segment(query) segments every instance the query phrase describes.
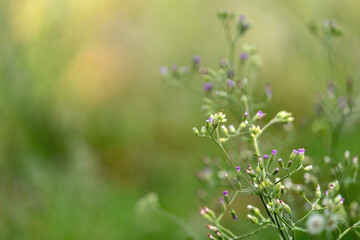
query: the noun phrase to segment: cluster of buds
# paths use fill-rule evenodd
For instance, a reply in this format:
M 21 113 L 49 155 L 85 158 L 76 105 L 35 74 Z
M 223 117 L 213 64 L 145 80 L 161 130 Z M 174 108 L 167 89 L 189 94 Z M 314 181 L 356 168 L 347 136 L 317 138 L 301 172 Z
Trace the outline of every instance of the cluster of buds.
M 340 186 L 339 185 L 338 181 L 336 181 L 334 182 L 329 184 L 329 189 L 324 193 L 326 193 L 326 197 L 323 202 L 323 204 L 327 206 L 328 209 L 335 211 L 335 212 L 340 210 L 345 200 L 340 194 L 338 194 Z
M 203 217 L 204 215 L 204 218 L 208 220 L 212 220 L 216 219 L 216 216 L 214 212 L 207 207 L 206 206 L 200 209 L 200 213 Z
M 223 240 L 224 238 L 222 234 L 221 233 L 220 229 L 216 227 L 211 225 L 207 225 L 207 228 L 212 231 L 214 231 L 215 237 L 216 235 L 216 239 L 213 235 L 209 233 L 207 235 L 209 239 L 214 239 Z
M 292 117 L 292 113 L 284 111 L 280 111 L 279 114 L 278 112 L 275 118 L 278 122 L 284 123 L 288 123 L 294 121 L 294 117 Z
M 261 132 L 261 130 L 260 126 L 258 126 L 252 125 L 249 129 L 250 133 L 252 138 L 256 138 Z
M 202 135 L 203 136 L 205 135 L 207 131 L 210 132 L 211 132 L 217 128 L 219 124 L 220 123 L 224 123 L 227 121 L 226 116 L 226 114 L 221 113 L 223 112 L 219 112 L 215 114 L 211 114 L 209 118 L 205 121 L 205 126 L 202 126 L 200 130 L 200 131 L 195 127 L 192 128 L 193 133 L 198 136 Z M 229 131 L 234 132 L 236 132 L 235 128 L 233 126 L 229 126 Z M 225 131 L 222 127 L 223 131 L 228 132 L 227 128 Z

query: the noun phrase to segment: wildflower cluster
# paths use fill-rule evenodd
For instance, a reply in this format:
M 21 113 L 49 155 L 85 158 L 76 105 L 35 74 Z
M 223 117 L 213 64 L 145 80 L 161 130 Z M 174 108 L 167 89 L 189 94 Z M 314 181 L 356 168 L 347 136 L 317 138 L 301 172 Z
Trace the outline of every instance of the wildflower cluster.
M 270 85 L 266 84 L 262 100 L 255 95 L 256 72 L 261 68 L 261 60 L 257 53 L 257 47 L 250 45 L 244 45 L 241 53 L 236 50 L 237 42 L 249 30 L 251 23 L 242 15 L 237 18 L 234 14 L 221 10 L 217 15 L 225 31 L 226 38 L 229 48 L 229 58 L 220 58 L 219 69 L 215 70 L 201 66 L 201 56 L 194 56 L 191 67 L 186 66 L 179 68 L 174 64 L 169 72 L 168 67 L 161 67 L 160 72 L 166 81 L 175 86 L 195 91 L 204 95 L 204 104 L 202 108 L 208 116 L 202 125 L 193 128 L 193 132 L 196 136 L 211 140 L 222 152 L 225 159 L 220 163 L 218 159 L 212 160 L 207 157 L 204 161 L 206 166 L 204 170 L 199 171 L 197 175 L 205 189 L 215 191 L 220 198 L 217 208 L 212 209 L 206 206 L 200 209 L 200 214 L 212 224 L 207 226 L 209 230 L 208 239 L 241 239 L 254 234 L 266 228 L 273 228 L 278 232 L 281 239 L 295 239 L 298 231 L 312 235 L 321 234 L 325 229 L 332 234 L 336 234 L 336 230 L 346 229 L 338 235 L 339 239 L 360 225 L 359 216 L 359 206 L 355 201 L 348 205 L 344 197 L 350 182 L 357 182 L 358 164 L 357 156 L 350 162 L 350 153 L 346 154 L 343 162 L 336 160 L 337 134 L 335 129 L 335 137 L 330 145 L 330 156 L 326 158 L 333 167 L 334 175 L 338 180 L 333 182 L 319 182 L 318 177 L 312 171 L 317 166 L 310 165 L 303 148 L 280 151 L 268 149 L 260 143 L 263 133 L 271 126 L 277 124 L 291 124 L 295 119 L 289 111 L 279 111 L 274 117 L 267 121 L 268 115 L 261 110 L 271 99 L 272 95 Z M 255 230 L 243 235 L 238 234 L 221 224 L 221 220 L 229 214 L 235 222 L 240 218 L 236 210 L 236 204 L 239 200 L 239 196 L 246 194 L 255 195 L 261 204 L 260 206 L 247 205 L 248 211 L 246 216 L 250 222 L 257 226 Z M 321 24 L 313 23 L 310 29 L 316 37 L 330 46 L 330 40 L 341 35 L 341 30 L 333 21 L 325 20 Z M 342 125 L 346 116 L 355 112 L 355 107 L 348 80 L 348 93 L 345 104 L 332 88 L 328 97 L 336 97 L 338 103 L 342 103 L 339 113 L 342 118 Z M 229 152 L 225 146 L 229 140 L 238 137 L 242 142 L 242 149 L 241 153 Z M 202 91 L 192 87 L 189 83 L 197 74 L 202 78 Z M 302 217 L 303 209 L 298 209 L 292 199 L 296 197 L 302 199 L 308 209 Z M 291 179 L 293 175 L 299 173 L 303 173 L 305 178 L 305 184 L 294 184 Z M 223 112 L 229 112 L 236 119 L 233 124 L 227 124 L 227 117 Z M 323 105 L 319 104 L 319 112 L 323 113 Z M 351 171 L 351 179 L 341 177 L 348 176 Z M 203 195 L 210 196 L 206 191 Z

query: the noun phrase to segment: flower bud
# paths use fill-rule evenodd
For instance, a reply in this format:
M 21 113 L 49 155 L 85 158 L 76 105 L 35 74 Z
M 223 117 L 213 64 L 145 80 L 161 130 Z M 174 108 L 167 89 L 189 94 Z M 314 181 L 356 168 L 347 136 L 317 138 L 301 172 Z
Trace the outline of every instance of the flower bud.
M 192 129 L 194 134 L 198 136 L 200 134 L 198 129 L 196 127 L 192 127 L 194 128 Z
M 353 158 L 353 164 L 354 168 L 356 168 L 357 170 L 358 166 L 358 156 L 355 155 Z
M 305 194 L 303 188 L 300 186 L 302 185 L 296 184 L 295 191 L 297 194 L 304 196 Z
M 209 239 L 215 239 L 209 232 L 207 235 Z
M 218 239 L 222 239 L 222 237 L 221 233 L 217 230 L 216 229 L 215 234 L 220 238 Z
M 245 172 L 246 173 L 251 177 L 255 178 L 256 176 L 254 171 L 252 169 L 251 171 L 247 169 L 244 170 Z
M 299 159 L 298 157 L 299 163 L 299 165 L 302 165 L 303 162 L 305 157 L 305 149 L 303 148 L 299 149 L 298 148 L 298 153 Z
M 235 129 L 234 125 L 230 125 L 228 128 L 231 134 L 232 132 L 232 134 L 236 133 L 236 129 Z
M 211 230 L 217 230 L 217 228 L 216 227 L 211 225 L 207 225 L 207 228 Z
M 289 160 L 287 164 L 287 168 L 290 168 L 293 162 L 292 160 Z
M 228 139 L 226 138 L 219 138 L 219 142 L 221 143 L 225 143 Z
M 278 162 L 279 166 L 282 168 L 284 168 L 284 163 L 282 159 L 280 158 L 279 157 Z
M 224 125 L 222 125 L 221 128 L 222 132 L 226 135 L 228 135 L 228 130 L 226 126 Z
M 224 201 L 224 198 L 220 197 L 222 198 L 219 198 L 219 202 L 223 211 L 227 210 L 226 209 L 226 205 Z
M 251 205 L 248 205 L 247 207 L 251 212 L 257 216 L 261 217 L 261 214 L 259 209 Z
M 311 171 L 313 167 L 312 165 L 309 165 L 303 169 L 306 171 Z
M 321 191 L 320 186 L 318 183 L 316 189 L 315 193 L 315 197 L 318 199 L 322 198 L 321 197 Z
M 272 175 L 276 175 L 279 171 L 279 168 L 275 168 L 273 172 L 272 171 Z
M 239 126 L 239 130 L 240 130 L 244 129 L 247 125 L 247 121 L 243 122 L 241 122 Z
M 204 135 L 206 134 L 206 127 L 204 126 L 202 126 L 200 132 L 203 136 Z
M 297 158 L 298 152 L 298 151 L 294 149 L 292 153 L 291 153 L 289 158 L 292 162 L 293 161 Z
M 255 224 L 259 224 L 259 222 L 257 218 L 256 217 L 249 214 L 246 216 Z
M 343 203 L 345 200 L 344 198 L 341 198 L 339 202 L 336 206 L 334 210 L 335 211 L 341 210 L 339 209 L 342 207 Z
M 270 165 L 276 157 L 277 151 L 278 150 L 272 150 L 272 154 L 270 155 L 269 162 L 269 167 Z
M 228 191 L 224 191 L 223 193 L 225 201 L 227 204 L 230 204 L 230 199 L 229 198 Z
M 233 220 L 237 221 L 235 220 L 237 220 L 237 216 L 236 212 L 232 209 L 231 208 L 230 212 L 232 216 Z
M 264 162 L 261 156 L 259 156 L 258 164 L 261 170 L 262 169 L 264 168 Z

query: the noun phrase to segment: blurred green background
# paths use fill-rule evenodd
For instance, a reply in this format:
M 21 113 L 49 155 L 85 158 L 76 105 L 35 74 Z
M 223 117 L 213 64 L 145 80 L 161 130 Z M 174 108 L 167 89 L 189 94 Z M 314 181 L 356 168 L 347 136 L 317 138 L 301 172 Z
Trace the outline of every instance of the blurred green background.
M 201 55 L 205 66 L 217 66 L 219 58 L 227 56 L 227 47 L 222 28 L 215 16 L 217 10 L 224 9 L 243 14 L 253 21 L 253 27 L 241 42 L 256 44 L 263 59 L 263 68 L 259 76 L 260 84 L 271 83 L 273 91 L 273 101 L 265 111 L 271 114 L 284 109 L 293 112 L 296 118 L 297 144 L 306 147 L 308 153 L 319 160 L 324 153 L 322 142 L 311 135 L 309 122 L 314 118 L 314 92 L 325 87 L 330 74 L 326 52 L 307 30 L 307 23 L 324 18 L 335 19 L 344 28 L 344 36 L 334 42 L 337 76 L 344 81 L 349 74 L 359 81 L 360 2 L 348 0 L 291 1 L 273 0 L 225 0 L 221 1 L 157 0 L 1 0 L 0 8 L 0 239 L 187 239 L 184 231 L 165 219 L 153 214 L 137 216 L 134 210 L 136 201 L 149 192 L 158 192 L 162 206 L 188 222 L 201 236 L 205 236 L 206 222 L 197 212 L 202 204 L 195 195 L 199 185 L 194 173 L 202 166 L 201 159 L 206 153 L 215 156 L 221 154 L 212 143 L 193 137 L 191 127 L 200 125 L 204 118 L 200 108 L 202 101 L 200 97 L 171 88 L 160 80 L 159 67 L 176 62 L 181 65 L 189 64 L 193 55 Z M 360 144 L 360 125 L 348 127 L 341 137 L 340 149 L 355 152 Z M 252 199 L 244 199 L 244 207 Z M 237 213 L 246 216 L 246 210 Z M 244 226 L 237 226 L 240 232 Z

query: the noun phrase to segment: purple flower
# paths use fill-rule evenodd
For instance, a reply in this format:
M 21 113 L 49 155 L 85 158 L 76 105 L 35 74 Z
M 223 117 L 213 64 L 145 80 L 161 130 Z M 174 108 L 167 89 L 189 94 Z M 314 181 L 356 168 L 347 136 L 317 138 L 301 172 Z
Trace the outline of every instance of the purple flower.
M 239 173 L 240 173 L 241 169 L 241 167 L 239 166 L 236 167 L 236 172 Z
M 208 92 L 212 90 L 213 88 L 213 84 L 209 82 L 208 82 L 204 84 L 203 87 L 204 91 L 207 91 Z
M 224 198 L 225 197 L 229 196 L 228 195 L 228 191 L 223 191 Z
M 277 154 L 277 150 L 273 149 L 275 150 L 272 150 L 272 155 L 276 155 Z
M 329 190 L 327 190 L 326 189 L 325 193 L 328 197 L 328 194 Z
M 269 155 L 264 155 L 264 159 L 269 159 Z
M 246 117 L 249 115 L 248 112 L 245 112 L 244 115 Z
M 162 66 L 160 69 L 160 74 L 164 76 L 168 74 L 168 68 L 166 66 Z
M 267 97 L 267 98 L 271 98 L 272 96 L 272 91 L 270 85 L 271 84 L 267 84 L 265 85 L 265 89 Z
M 175 73 L 178 69 L 178 65 L 174 63 L 172 66 L 172 69 Z
M 211 122 L 213 122 L 215 120 L 211 117 L 209 117 L 208 121 Z
M 237 216 L 236 214 L 233 218 L 233 220 L 235 220 L 236 222 L 237 218 Z
M 294 148 L 293 153 L 297 154 L 299 152 L 295 149 Z
M 221 205 L 225 204 L 224 200 L 221 196 L 221 198 L 219 198 L 219 202 Z
M 266 114 L 264 113 L 260 110 L 261 111 L 258 111 L 256 115 L 257 115 L 257 119 L 259 120 L 263 118 L 263 116 L 264 118 Z
M 227 79 L 226 82 L 229 88 L 233 88 L 235 85 L 234 81 L 230 79 Z
M 246 18 L 244 14 L 241 14 L 239 17 L 238 22 L 243 22 L 245 19 Z
M 248 58 L 248 54 L 246 52 L 242 52 L 240 55 L 240 59 L 243 61 L 246 61 Z
M 242 26 L 243 31 L 244 30 L 248 29 L 249 25 L 248 23 L 243 23 Z
M 193 62 L 196 66 L 197 65 L 201 62 L 201 57 L 197 55 L 196 54 L 193 58 Z
M 305 153 L 305 149 L 303 148 L 299 149 L 298 150 L 299 155 L 300 154 L 304 154 Z
M 342 205 L 345 200 L 344 197 L 343 199 L 342 197 L 340 201 L 341 203 Z

